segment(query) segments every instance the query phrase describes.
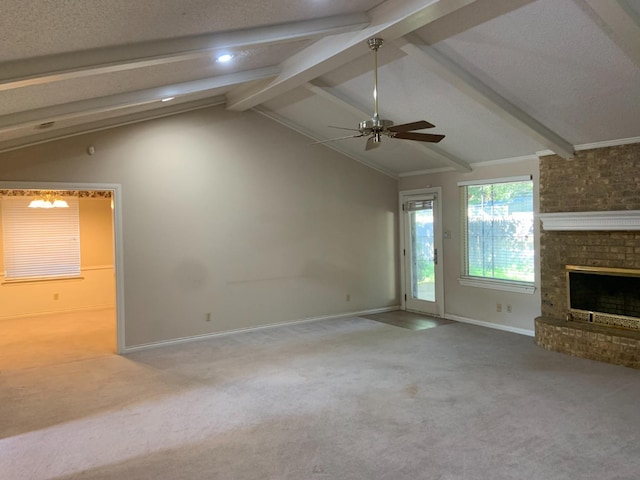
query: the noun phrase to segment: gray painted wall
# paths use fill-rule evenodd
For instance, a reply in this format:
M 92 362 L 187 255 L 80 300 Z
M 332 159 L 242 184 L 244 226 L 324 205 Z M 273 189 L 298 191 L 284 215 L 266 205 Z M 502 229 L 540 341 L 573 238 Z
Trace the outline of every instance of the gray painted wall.
M 443 241 L 444 257 L 444 268 L 445 314 L 457 316 L 503 326 L 533 331 L 535 317 L 539 316 L 541 307 L 540 288 L 539 228 L 537 220 L 535 225 L 536 273 L 536 291 L 532 294 L 518 293 L 460 285 L 458 280 L 462 269 L 461 215 L 458 182 L 468 180 L 500 178 L 532 174 L 534 182 L 534 210 L 538 212 L 539 161 L 536 159 L 513 163 L 480 167 L 469 173 L 452 172 L 401 178 L 399 184 L 399 190 L 406 190 L 422 188 L 429 186 L 442 187 L 442 199 L 443 231 L 450 231 L 450 238 Z M 503 307 L 502 312 L 496 312 L 496 303 L 501 303 Z M 506 305 L 512 305 L 512 313 L 506 311 Z
M 237 113 L 215 107 L 0 154 L 0 180 L 105 183 L 122 184 L 125 309 L 125 343 L 127 347 L 202 334 L 396 305 L 399 301 L 397 249 L 397 181 L 342 156 L 322 146 L 309 146 L 310 140 L 253 112 Z M 92 157 L 85 152 L 91 144 L 97 151 Z M 206 313 L 211 312 L 211 322 L 205 322 Z

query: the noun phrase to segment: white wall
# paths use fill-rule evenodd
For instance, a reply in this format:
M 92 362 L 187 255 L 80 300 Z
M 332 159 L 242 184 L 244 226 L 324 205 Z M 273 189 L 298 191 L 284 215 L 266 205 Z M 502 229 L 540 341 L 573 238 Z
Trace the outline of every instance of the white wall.
M 457 182 L 475 179 L 490 179 L 532 174 L 534 182 L 534 211 L 539 212 L 538 188 L 539 182 L 539 172 L 538 159 L 520 162 L 476 168 L 473 172 L 465 173 L 451 172 L 402 178 L 399 182 L 400 191 L 422 188 L 429 186 L 442 187 L 442 197 L 443 230 L 451 233 L 450 238 L 444 240 L 444 267 L 445 315 L 454 316 L 490 323 L 500 326 L 534 331 L 534 318 L 540 315 L 541 304 L 540 293 L 539 227 L 537 220 L 535 225 L 536 271 L 536 290 L 533 295 L 459 285 L 458 279 L 462 270 L 461 211 Z M 503 308 L 501 313 L 496 312 L 496 303 L 501 303 Z M 506 305 L 512 305 L 512 313 L 506 311 Z
M 111 183 L 122 185 L 125 310 L 125 343 L 127 347 L 183 337 L 399 304 L 397 261 L 397 181 L 320 146 L 310 146 L 310 140 L 254 113 L 227 112 L 219 106 L 0 154 L 0 180 Z M 88 145 L 95 145 L 95 156 L 86 155 Z M 211 322 L 205 321 L 207 311 L 211 313 Z

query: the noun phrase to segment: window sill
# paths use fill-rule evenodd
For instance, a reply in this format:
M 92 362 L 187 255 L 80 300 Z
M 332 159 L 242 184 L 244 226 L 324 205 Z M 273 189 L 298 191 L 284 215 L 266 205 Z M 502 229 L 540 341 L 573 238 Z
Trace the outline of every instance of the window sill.
M 473 277 L 460 277 L 459 280 L 460 285 L 467 286 L 490 289 L 514 292 L 518 293 L 533 294 L 536 289 L 535 285 L 529 283 L 501 280 L 489 279 Z
M 69 276 L 67 277 L 62 277 L 40 278 L 30 278 L 6 280 L 2 281 L 0 285 L 29 284 L 34 283 L 55 282 L 71 280 L 84 280 L 84 276 Z

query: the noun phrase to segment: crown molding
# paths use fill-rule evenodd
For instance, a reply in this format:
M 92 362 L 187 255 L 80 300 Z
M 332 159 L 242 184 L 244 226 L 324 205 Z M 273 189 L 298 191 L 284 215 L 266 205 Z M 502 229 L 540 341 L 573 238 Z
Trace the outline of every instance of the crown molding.
M 631 144 L 640 143 L 640 136 L 633 137 L 610 140 L 598 142 L 581 144 L 575 146 L 575 152 L 582 151 L 603 148 L 627 145 Z M 548 150 L 536 151 L 536 154 L 539 157 L 551 155 L 555 155 L 555 152 Z
M 578 151 L 588 150 L 602 148 L 632 144 L 636 143 L 640 143 L 640 136 L 638 137 L 633 137 L 599 142 L 577 145 L 575 146 L 575 150 Z

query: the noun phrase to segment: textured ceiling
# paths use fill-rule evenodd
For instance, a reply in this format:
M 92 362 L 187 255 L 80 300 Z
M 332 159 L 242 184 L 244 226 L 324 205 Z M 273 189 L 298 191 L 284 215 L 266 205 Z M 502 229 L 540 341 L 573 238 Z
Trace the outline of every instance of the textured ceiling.
M 0 18 L 0 44 L 11 45 L 10 49 L 0 49 L 0 61 L 6 61 L 73 51 L 136 43 L 249 28 L 366 11 L 379 4 L 382 0 L 352 0 L 346 1 L 324 0 L 182 0 L 178 2 L 174 0 L 67 0 L 59 1 L 17 0 L 3 0 Z
M 576 145 L 638 135 L 637 121 L 640 108 L 640 73 L 637 66 L 587 15 L 578 5 L 571 1 L 539 0 L 516 11 L 485 23 L 435 45 L 438 49 L 493 85 L 511 101 Z
M 224 102 L 230 110 L 254 110 L 308 136 L 311 148 L 331 148 L 393 176 L 451 169 L 469 172 L 482 162 L 509 161 L 551 150 L 566 158 L 583 146 L 640 141 L 640 0 L 282 0 L 276 1 L 144 0 L 136 1 L 68 0 L 64 1 L 4 0 L 0 24 L 0 151 L 64 136 Z M 373 58 L 365 40 L 380 36 L 386 41 L 379 53 L 379 115 L 398 124 L 425 119 L 437 126 L 428 132 L 447 135 L 442 142 L 435 144 L 383 137 L 381 147 L 365 152 L 366 137 L 345 139 L 317 145 L 311 143 L 359 132 L 330 128 L 330 124 L 353 129 L 373 115 Z M 236 56 L 228 65 L 216 62 L 217 55 L 228 51 Z M 169 95 L 176 98 L 169 103 L 160 102 Z

